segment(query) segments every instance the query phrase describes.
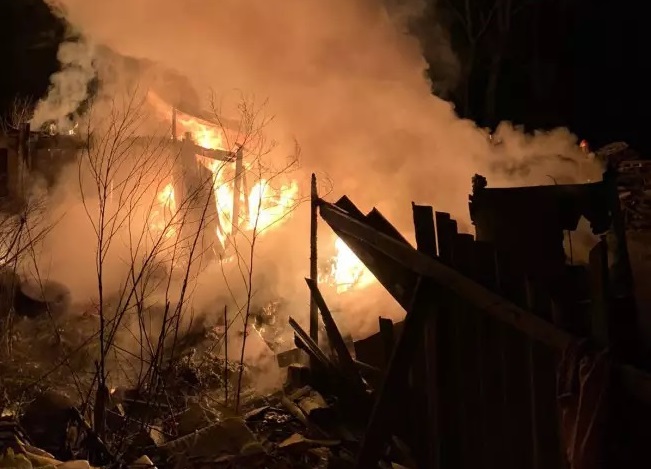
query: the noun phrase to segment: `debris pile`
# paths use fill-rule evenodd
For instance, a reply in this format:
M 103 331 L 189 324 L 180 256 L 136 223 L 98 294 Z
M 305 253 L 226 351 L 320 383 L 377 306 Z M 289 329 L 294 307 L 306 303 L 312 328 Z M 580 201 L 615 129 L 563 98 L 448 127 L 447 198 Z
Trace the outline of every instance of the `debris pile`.
M 277 356 L 279 363 L 285 359 L 286 378 L 282 389 L 268 396 L 255 393 L 248 369 L 244 368 L 244 379 L 238 396 L 239 363 L 225 360 L 220 353 L 220 341 L 223 337 L 216 328 L 193 332 L 179 339 L 182 349 L 178 359 L 155 380 L 151 380 L 137 388 L 119 387 L 109 390 L 104 414 L 100 418 L 91 395 L 83 402 L 75 398 L 74 386 L 44 387 L 19 408 L 3 408 L 2 437 L 0 441 L 1 466 L 28 468 L 50 466 L 66 469 L 103 467 L 216 468 L 313 468 L 354 467 L 373 402 L 369 376 L 376 378 L 383 372 L 376 367 L 356 361 L 350 351 L 350 344 L 342 337 L 315 283 L 308 281 L 308 285 L 319 306 L 328 347 L 317 344 L 291 317 L 289 322 L 295 333 L 294 341 L 298 348 Z M 396 449 L 390 459 L 405 462 L 409 456 Z M 36 330 L 43 319 L 22 318 Z M 60 333 L 62 342 L 70 340 L 63 329 Z

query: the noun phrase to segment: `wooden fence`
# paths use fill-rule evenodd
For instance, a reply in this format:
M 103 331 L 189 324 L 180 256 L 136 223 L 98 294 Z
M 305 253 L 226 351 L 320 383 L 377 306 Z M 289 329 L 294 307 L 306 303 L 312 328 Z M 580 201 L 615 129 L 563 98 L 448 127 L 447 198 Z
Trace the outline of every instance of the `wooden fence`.
M 365 215 L 345 197 L 335 204 L 320 202 L 320 215 L 352 249 L 407 312 L 405 322 L 395 326 L 381 319 L 380 333 L 356 344 L 357 359 L 372 365 L 386 368 L 357 465 L 360 469 L 374 466 L 391 431 L 409 441 L 421 468 L 454 468 L 547 469 L 567 467 L 565 452 L 568 445 L 562 438 L 557 386 L 557 371 L 561 357 L 577 342 L 575 337 L 559 326 L 563 322 L 550 297 L 543 289 L 512 269 L 506 257 L 496 252 L 489 244 L 477 241 L 470 235 L 458 233 L 456 222 L 446 213 L 434 212 L 431 207 L 412 205 L 417 247 L 413 248 L 376 209 Z M 584 322 L 586 336 L 601 339 L 609 334 L 605 286 L 607 279 L 606 245 L 602 240 L 590 255 L 590 313 Z M 626 365 L 615 365 L 621 379 L 636 396 L 646 396 L 650 381 L 648 375 Z M 605 458 L 603 448 L 589 445 L 599 438 L 596 419 L 586 433 L 578 436 L 590 443 L 584 450 L 586 459 Z M 591 404 L 584 395 L 583 412 L 598 418 L 602 415 L 601 400 L 593 399 Z M 601 389 L 596 382 L 592 391 Z

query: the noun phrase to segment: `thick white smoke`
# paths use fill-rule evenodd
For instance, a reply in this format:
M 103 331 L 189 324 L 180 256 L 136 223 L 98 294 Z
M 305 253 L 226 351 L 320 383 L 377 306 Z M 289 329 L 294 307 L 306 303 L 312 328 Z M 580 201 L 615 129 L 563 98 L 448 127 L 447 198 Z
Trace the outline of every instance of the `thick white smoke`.
M 236 90 L 268 100 L 268 113 L 277 116 L 268 130 L 279 142 L 299 141 L 305 182 L 312 171 L 333 181 L 336 195 L 347 194 L 365 210 L 376 206 L 406 234 L 410 229 L 409 201 L 431 204 L 438 210 L 448 211 L 468 227 L 467 195 L 475 172 L 487 176 L 489 185 L 544 184 L 573 181 L 581 177 L 579 169 L 586 169 L 585 156 L 577 146 L 576 137 L 564 129 L 527 135 L 507 123 L 498 128 L 491 144 L 487 133 L 472 122 L 458 118 L 451 104 L 431 94 L 432 88 L 448 88 L 459 68 L 440 28 L 428 38 L 430 55 L 439 50 L 441 57 L 428 57 L 430 63 L 448 68 L 442 73 L 429 73 L 443 79 L 433 85 L 426 76 L 427 64 L 418 41 L 406 33 L 405 20 L 418 11 L 418 3 L 393 1 L 389 9 L 379 0 L 164 0 L 46 0 L 91 44 L 101 44 L 124 56 L 155 64 L 187 77 L 199 97 L 207 97 L 210 91 L 225 96 Z M 261 254 L 269 278 L 276 282 L 274 295 L 297 298 L 297 309 L 305 310 L 306 289 L 301 280 L 307 269 L 307 226 L 304 208 L 296 215 L 296 221 L 275 238 L 269 237 Z M 42 102 L 37 113 L 40 121 L 71 112 L 84 96 L 81 84 L 90 80 L 93 61 L 90 48 L 62 45 L 63 71 L 53 77 L 52 93 Z M 105 72 L 99 78 L 108 86 L 138 71 L 119 62 L 103 63 L 98 55 L 95 66 Z M 591 178 L 598 177 L 599 168 L 587 165 Z M 322 241 L 329 235 L 322 229 Z M 207 284 L 202 289 L 215 290 Z
M 59 130 L 69 130 L 71 123 L 69 116 L 75 112 L 79 106 L 88 96 L 88 85 L 95 76 L 95 71 L 93 62 L 95 55 L 95 48 L 89 40 L 82 39 L 64 42 L 59 46 L 58 59 L 61 65 L 60 71 L 52 75 L 50 88 L 47 97 L 38 102 L 31 123 L 37 128 L 50 121 L 54 122 Z

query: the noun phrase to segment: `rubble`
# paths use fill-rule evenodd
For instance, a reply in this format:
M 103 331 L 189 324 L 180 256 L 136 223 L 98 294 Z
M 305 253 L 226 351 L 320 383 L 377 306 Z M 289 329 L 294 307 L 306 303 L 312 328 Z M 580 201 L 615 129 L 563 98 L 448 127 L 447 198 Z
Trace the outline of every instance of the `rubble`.
M 340 370 L 338 356 L 331 357 L 316 344 L 312 351 L 332 365 L 326 374 L 295 362 L 289 364 L 283 389 L 267 396 L 258 396 L 246 385 L 242 392 L 242 407 L 238 414 L 233 409 L 235 390 L 233 384 L 240 368 L 236 363 L 226 362 L 199 340 L 186 340 L 186 349 L 173 367 L 163 373 L 166 385 L 159 390 L 118 387 L 111 390 L 106 414 L 107 436 L 105 442 L 95 435 L 84 416 L 90 411 L 72 397 L 72 393 L 50 389 L 39 393 L 3 424 L 0 442 L 1 466 L 25 468 L 51 466 L 66 469 L 76 469 L 118 465 L 129 468 L 220 467 L 302 468 L 351 467 L 363 433 L 355 418 L 343 411 L 342 403 L 350 399 L 350 376 Z M 228 406 L 223 401 L 225 386 L 229 388 L 230 398 Z M 299 362 L 306 356 L 294 353 Z M 203 335 L 214 341 L 216 337 L 208 333 Z

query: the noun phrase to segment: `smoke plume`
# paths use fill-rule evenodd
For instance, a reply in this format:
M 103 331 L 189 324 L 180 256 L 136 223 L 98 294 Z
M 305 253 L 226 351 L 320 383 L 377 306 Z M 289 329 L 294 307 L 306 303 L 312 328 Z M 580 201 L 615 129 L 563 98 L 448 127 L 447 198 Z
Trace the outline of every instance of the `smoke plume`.
M 36 127 L 40 127 L 47 122 L 54 122 L 59 130 L 69 130 L 71 126 L 70 115 L 74 113 L 88 96 L 88 88 L 91 81 L 95 76 L 93 61 L 95 53 L 92 43 L 83 39 L 72 41 L 66 41 L 61 44 L 58 51 L 58 59 L 60 63 L 60 71 L 52 75 L 50 88 L 46 97 L 37 103 L 31 123 Z
M 406 33 L 406 22 L 420 11 L 417 2 L 366 0 L 186 0 L 47 0 L 88 43 L 61 45 L 62 71 L 53 77 L 53 89 L 37 110 L 36 122 L 67 115 L 84 97 L 95 59 L 105 88 L 127 76 L 138 75 L 139 69 L 113 59 L 106 63 L 86 44 L 100 44 L 122 56 L 170 70 L 186 78 L 204 106 L 210 91 L 224 97 L 238 90 L 268 101 L 268 112 L 276 117 L 268 130 L 278 142 L 300 142 L 305 182 L 311 171 L 334 182 L 334 196 L 347 194 L 364 210 L 376 206 L 408 236 L 410 229 L 409 201 L 425 203 L 452 214 L 469 230 L 467 200 L 473 174 L 479 173 L 487 177 L 489 186 L 570 182 L 586 176 L 599 178 L 600 169 L 586 161 L 575 136 L 565 129 L 527 135 L 509 123 L 501 124 L 490 140 L 488 132 L 457 116 L 451 104 L 433 95 L 431 90 L 449 88 L 459 67 L 440 28 L 428 39 L 430 56 L 440 50 L 440 57 L 423 57 L 420 41 Z M 306 310 L 306 289 L 301 280 L 307 269 L 307 238 L 306 207 L 295 216 L 297 223 L 267 240 L 259 262 L 276 275 L 271 293 L 294 299 L 296 310 Z M 431 71 L 430 76 L 443 78 L 434 84 L 427 77 L 428 63 L 449 68 Z M 360 327 L 366 329 L 374 321 L 360 320 Z M 168 92 L 181 98 L 181 86 Z M 320 240 L 329 239 L 323 227 Z

